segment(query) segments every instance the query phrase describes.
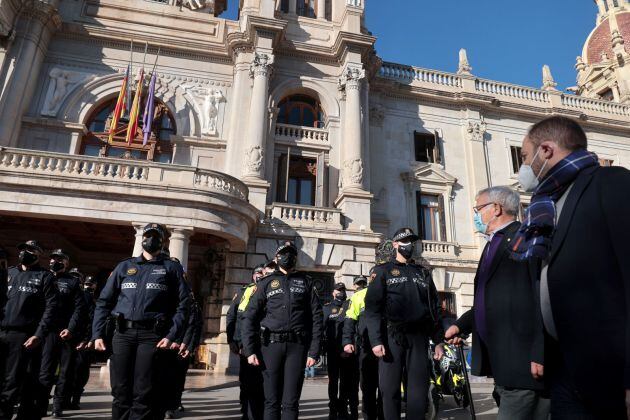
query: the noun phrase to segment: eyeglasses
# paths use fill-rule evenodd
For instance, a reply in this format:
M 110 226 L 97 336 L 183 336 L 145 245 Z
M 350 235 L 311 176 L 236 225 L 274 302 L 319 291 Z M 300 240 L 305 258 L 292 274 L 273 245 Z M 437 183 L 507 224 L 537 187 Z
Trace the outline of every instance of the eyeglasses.
M 474 213 L 478 213 L 484 208 L 489 205 L 493 204 L 497 204 L 493 202 L 489 202 L 478 206 L 473 207 L 473 209 Z

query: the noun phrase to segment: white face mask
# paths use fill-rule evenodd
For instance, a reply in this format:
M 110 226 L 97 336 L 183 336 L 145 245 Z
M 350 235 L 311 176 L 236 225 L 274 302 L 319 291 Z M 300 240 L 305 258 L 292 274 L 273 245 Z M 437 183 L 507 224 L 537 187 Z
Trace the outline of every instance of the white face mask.
M 541 174 L 545 168 L 547 164 L 548 160 L 546 160 L 538 173 L 539 174 L 535 174 L 531 166 L 532 165 L 521 165 L 518 176 L 518 180 L 523 189 L 528 192 L 532 192 L 538 187 L 539 183 L 539 178 Z M 540 150 L 539 147 L 532 160 L 532 164 L 536 159 Z

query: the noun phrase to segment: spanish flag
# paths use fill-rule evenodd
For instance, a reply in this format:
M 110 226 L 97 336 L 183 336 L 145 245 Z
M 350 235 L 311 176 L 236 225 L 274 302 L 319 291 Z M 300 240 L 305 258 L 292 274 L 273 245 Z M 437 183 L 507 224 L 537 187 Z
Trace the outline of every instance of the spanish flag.
M 128 65 L 122 84 L 118 99 L 115 107 L 113 117 L 110 126 L 108 142 L 110 144 L 112 143 L 114 135 L 116 134 L 118 123 L 121 116 L 126 108 L 126 96 L 129 73 L 130 70 Z
M 137 132 L 140 109 L 140 104 L 142 96 L 143 83 L 144 75 L 144 68 L 141 68 L 139 72 L 139 78 L 137 87 L 133 102 L 130 110 L 129 123 L 127 131 L 126 140 L 127 144 L 131 144 Z

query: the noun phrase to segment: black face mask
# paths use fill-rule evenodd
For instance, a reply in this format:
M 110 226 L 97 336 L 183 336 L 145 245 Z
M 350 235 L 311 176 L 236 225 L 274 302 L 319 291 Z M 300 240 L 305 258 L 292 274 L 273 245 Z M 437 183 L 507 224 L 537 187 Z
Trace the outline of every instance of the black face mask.
M 398 253 L 404 258 L 407 260 L 411 258 L 414 252 L 414 243 L 407 245 L 399 245 L 398 249 Z
M 64 266 L 63 262 L 57 261 L 52 261 L 49 266 L 51 271 L 55 272 L 55 273 L 59 272 L 64 269 L 65 266 Z
M 161 238 L 152 236 L 150 236 L 143 239 L 142 246 L 145 251 L 151 254 L 153 254 L 162 248 L 162 246 L 163 242 Z
M 341 301 L 342 302 L 346 300 L 347 298 L 347 297 L 346 293 L 343 293 L 335 295 L 335 300 Z
M 278 265 L 286 271 L 288 271 L 294 268 L 296 264 L 297 257 L 294 255 L 290 253 L 283 253 L 285 254 L 280 254 L 277 259 L 277 261 Z
M 22 250 L 19 254 L 18 259 L 20 264 L 28 267 L 33 265 L 38 262 L 38 257 L 37 255 L 26 250 Z

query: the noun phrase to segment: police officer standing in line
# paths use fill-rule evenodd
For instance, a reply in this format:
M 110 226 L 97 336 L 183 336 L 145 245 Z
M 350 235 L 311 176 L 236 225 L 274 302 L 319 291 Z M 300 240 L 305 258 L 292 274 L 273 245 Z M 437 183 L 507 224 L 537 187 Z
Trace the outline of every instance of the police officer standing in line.
M 242 287 L 234 296 L 226 316 L 226 324 L 227 340 L 231 351 L 240 357 L 239 372 L 240 394 L 239 398 L 241 405 L 242 420 L 258 420 L 263 418 L 264 406 L 264 397 L 262 372 L 260 366 L 255 366 L 248 363 L 247 359 L 242 353 L 242 341 L 241 337 L 242 317 L 250 302 L 252 295 L 256 289 L 256 285 L 260 279 L 264 276 L 265 265 L 257 265 L 252 272 L 252 283 Z
M 336 283 L 332 292 L 333 300 L 323 307 L 324 321 L 324 336 L 325 342 L 324 346 L 327 358 L 329 409 L 329 419 L 334 420 L 338 418 L 344 419 L 348 418 L 348 406 L 350 409 L 352 418 L 357 418 L 358 401 L 352 401 L 351 391 L 354 373 L 353 364 L 355 360 L 343 354 L 342 338 L 345 313 L 348 307 L 346 288 L 343 283 Z
M 1 309 L 4 308 L 5 302 L 6 304 L 8 286 L 7 282 L 8 278 L 8 254 L 4 248 L 0 247 L 0 322 L 2 319 L 2 313 Z
M 46 416 L 47 412 L 50 393 L 55 382 L 58 366 L 59 374 L 55 388 L 55 393 L 53 401 L 53 417 L 61 417 L 63 408 L 63 395 L 69 393 L 74 368 L 72 364 L 80 330 L 83 328 L 82 323 L 85 322 L 86 308 L 82 290 L 80 276 L 69 274 L 69 256 L 61 249 L 57 249 L 50 253 L 49 269 L 55 275 L 58 292 L 58 308 L 55 319 L 55 329 L 46 338 L 43 346 L 41 364 L 39 376 L 40 386 L 40 393 L 38 397 L 38 407 L 42 416 Z M 75 273 L 79 272 L 75 268 Z
M 112 351 L 110 371 L 113 401 L 112 414 L 113 420 L 159 418 L 163 415 L 157 407 L 163 406 L 156 401 L 154 375 L 161 368 L 157 365 L 158 351 L 168 351 L 175 340 L 182 335 L 187 324 L 190 292 L 181 265 L 162 256 L 161 252 L 166 234 L 164 228 L 156 223 L 150 223 L 143 228 L 142 255 L 127 259 L 118 264 L 109 277 L 96 303 L 93 327 L 94 348 L 98 351 L 106 351 L 104 339 L 106 319 L 112 314 L 116 319 L 116 329 L 112 342 Z
M 375 266 L 366 296 L 365 309 L 370 342 L 374 355 L 379 358 L 379 384 L 382 395 L 385 419 L 392 420 L 401 418 L 401 383 L 405 373 L 407 394 L 414 397 L 407 400 L 407 419 L 424 419 L 426 409 L 429 384 L 429 375 L 427 357 L 430 336 L 437 343 L 443 343 L 443 333 L 438 313 L 439 305 L 438 294 L 429 271 L 423 267 L 412 262 L 414 243 L 419 239 L 410 228 L 403 228 L 396 232 L 393 239 L 393 245 L 396 250 L 395 260 Z M 438 344 L 435 351 L 436 360 L 443 356 L 443 344 Z
M 276 260 L 279 270 L 265 277 L 259 282 L 242 319 L 242 328 L 243 352 L 252 366 L 263 366 L 263 372 L 265 403 L 265 420 L 293 420 L 298 418 L 300 397 L 303 383 L 305 366 L 314 366 L 319 355 L 323 316 L 320 302 L 310 277 L 295 271 L 297 259 L 297 249 L 292 243 L 286 242 L 276 250 Z M 258 344 L 258 336 L 261 340 L 260 348 Z
M 0 377 L 2 381 L 0 389 L 0 419 L 8 419 L 12 417 L 15 404 L 21 402 L 18 414 L 19 419 L 40 419 L 41 415 L 36 406 L 36 394 L 41 354 L 41 347 L 46 337 L 54 328 L 54 319 L 57 308 L 58 293 L 53 274 L 39 265 L 39 259 L 44 250 L 36 241 L 30 240 L 18 246 L 19 254 L 19 266 L 10 268 L 8 272 L 8 291 L 3 310 L 3 316 L 0 326 Z
M 190 298 L 191 299 L 189 320 L 186 331 L 179 344 L 178 351 L 175 363 L 175 371 L 174 378 L 166 378 L 173 381 L 174 387 L 172 391 L 173 395 L 167 396 L 169 403 L 169 409 L 166 413 L 166 419 L 179 418 L 179 412 L 183 412 L 184 408 L 182 404 L 182 395 L 185 388 L 185 380 L 190 364 L 199 345 L 203 326 L 203 317 L 201 307 L 195 298 L 192 292 Z
M 357 291 L 351 296 L 349 306 L 345 314 L 344 326 L 342 343 L 345 353 L 352 354 L 358 353 L 358 366 L 360 374 L 360 385 L 362 393 L 362 411 L 364 420 L 370 420 L 383 419 L 382 402 L 378 388 L 378 358 L 373 354 L 368 335 L 366 318 L 364 314 L 368 281 L 365 276 L 357 276 L 353 283 Z
M 74 381 L 71 392 L 71 400 L 69 408 L 72 410 L 80 410 L 80 401 L 86 385 L 89 379 L 93 347 L 93 342 L 91 341 L 92 333 L 92 327 L 96 298 L 97 283 L 93 276 L 87 275 L 83 284 L 83 294 L 86 305 L 86 311 L 87 315 L 81 335 L 81 339 L 76 348 L 74 368 L 75 367 Z

